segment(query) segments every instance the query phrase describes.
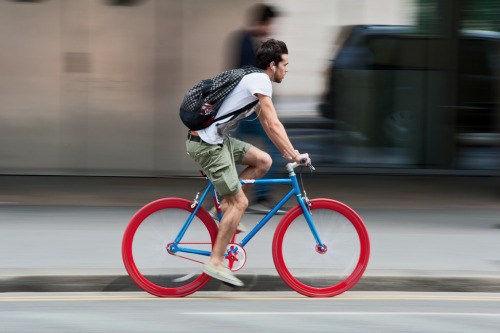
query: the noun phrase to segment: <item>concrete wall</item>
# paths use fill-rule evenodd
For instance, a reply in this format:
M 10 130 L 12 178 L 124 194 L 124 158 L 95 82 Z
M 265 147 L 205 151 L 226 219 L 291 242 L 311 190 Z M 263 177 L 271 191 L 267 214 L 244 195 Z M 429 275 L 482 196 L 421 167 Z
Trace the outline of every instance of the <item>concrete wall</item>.
M 0 1 L 0 148 L 0 173 L 27 174 L 83 174 L 168 175 L 192 174 L 197 168 L 185 153 L 184 141 L 186 130 L 178 118 L 178 107 L 186 90 L 201 79 L 212 76 L 224 68 L 229 34 L 244 25 L 246 9 L 257 1 L 211 0 L 141 0 L 134 6 L 110 6 L 107 0 L 46 0 L 32 3 Z M 358 23 L 382 23 L 386 24 L 409 23 L 412 16 L 408 6 L 411 1 L 389 0 L 319 0 L 315 1 L 281 0 L 271 2 L 280 8 L 284 16 L 278 20 L 274 34 L 287 42 L 290 52 L 290 72 L 285 84 L 275 89 L 282 96 L 319 96 L 323 90 L 323 74 L 335 50 L 332 42 L 340 25 Z

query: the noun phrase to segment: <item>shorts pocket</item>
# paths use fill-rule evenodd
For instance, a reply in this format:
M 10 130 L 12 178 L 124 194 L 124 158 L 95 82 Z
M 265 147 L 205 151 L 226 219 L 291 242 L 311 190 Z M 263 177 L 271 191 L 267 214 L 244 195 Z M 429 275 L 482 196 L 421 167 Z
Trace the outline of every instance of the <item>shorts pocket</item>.
M 218 165 L 210 169 L 210 178 L 217 192 L 223 196 L 233 195 L 241 188 L 236 170 L 232 165 Z
M 202 166 L 203 169 L 208 170 L 213 163 L 220 157 L 221 153 L 221 147 L 218 146 L 208 147 L 200 145 L 200 148 L 188 153 L 193 157 L 193 159 Z

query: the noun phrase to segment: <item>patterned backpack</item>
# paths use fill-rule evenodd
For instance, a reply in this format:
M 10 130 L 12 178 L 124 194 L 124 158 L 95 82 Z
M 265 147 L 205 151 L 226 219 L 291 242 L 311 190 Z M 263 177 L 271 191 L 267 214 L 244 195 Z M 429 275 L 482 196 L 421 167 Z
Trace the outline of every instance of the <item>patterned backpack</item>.
M 241 68 L 226 71 L 210 79 L 203 80 L 189 90 L 185 96 L 180 108 L 180 117 L 183 123 L 191 130 L 199 130 L 209 127 L 214 121 L 218 111 L 227 95 L 232 91 L 245 75 L 264 71 L 252 66 L 245 66 Z M 259 101 L 255 101 L 242 108 L 220 118 L 222 119 L 237 113 L 245 111 L 256 105 Z

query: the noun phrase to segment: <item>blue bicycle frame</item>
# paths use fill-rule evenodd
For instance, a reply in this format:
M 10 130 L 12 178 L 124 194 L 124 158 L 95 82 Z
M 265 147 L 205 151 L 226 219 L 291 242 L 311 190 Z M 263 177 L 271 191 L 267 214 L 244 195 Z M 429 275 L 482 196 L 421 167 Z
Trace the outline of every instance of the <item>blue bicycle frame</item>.
M 324 249 L 323 244 L 320 239 L 306 204 L 302 196 L 296 175 L 293 169 L 289 169 L 289 179 L 258 179 L 240 180 L 240 183 L 244 185 L 273 184 L 280 184 L 291 185 L 292 188 L 274 207 L 249 233 L 239 244 L 243 248 L 275 214 L 293 195 L 295 195 L 299 204 L 302 208 L 305 218 L 314 237 L 320 249 Z M 182 252 L 210 256 L 212 252 L 180 247 L 178 245 L 195 216 L 205 198 L 210 191 L 215 198 L 216 194 L 215 189 L 211 181 L 209 179 L 209 184 L 202 195 L 193 212 L 188 219 L 173 243 L 169 248 L 169 251 L 173 253 L 178 252 Z M 219 222 L 222 218 L 222 214 L 219 212 Z

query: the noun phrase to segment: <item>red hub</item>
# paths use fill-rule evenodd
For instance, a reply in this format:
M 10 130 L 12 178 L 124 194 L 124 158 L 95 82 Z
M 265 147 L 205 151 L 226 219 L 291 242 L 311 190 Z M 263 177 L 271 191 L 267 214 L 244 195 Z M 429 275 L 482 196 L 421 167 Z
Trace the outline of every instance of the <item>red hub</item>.
M 171 252 L 170 246 L 175 243 L 172 242 L 168 244 L 167 245 L 166 249 L 168 253 L 173 254 L 175 253 Z
M 316 247 L 316 251 L 321 254 L 325 254 L 327 251 L 327 247 L 324 243 L 323 246 L 322 244 L 323 248 L 322 250 L 319 244 L 317 244 Z

